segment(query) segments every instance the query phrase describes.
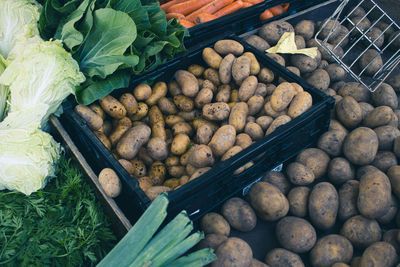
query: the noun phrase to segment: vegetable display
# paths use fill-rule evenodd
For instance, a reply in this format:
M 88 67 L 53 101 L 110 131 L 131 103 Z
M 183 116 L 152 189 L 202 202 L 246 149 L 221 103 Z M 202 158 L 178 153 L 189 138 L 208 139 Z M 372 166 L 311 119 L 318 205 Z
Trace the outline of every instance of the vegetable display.
M 169 266 L 203 266 L 215 260 L 215 256 L 212 249 L 203 249 L 181 257 L 184 254 L 195 245 L 203 238 L 203 234 L 199 232 L 191 233 L 193 229 L 193 223 L 188 217 L 185 211 L 181 212 L 157 233 L 157 231 L 167 216 L 168 199 L 165 194 L 161 194 L 154 200 L 132 228 L 110 252 L 97 266 L 113 266 L 117 265 L 122 267 L 129 266 L 152 266 L 156 267 Z
M 41 36 L 46 39 L 54 38 L 62 41 L 65 47 L 79 63 L 79 67 L 86 77 L 86 81 L 77 88 L 76 98 L 79 103 L 87 105 L 109 94 L 115 89 L 128 87 L 130 76 L 153 70 L 161 64 L 174 57 L 176 53 L 184 51 L 183 40 L 187 33 L 184 28 L 175 20 L 167 20 L 157 1 L 149 0 L 122 1 L 116 0 L 105 1 L 85 0 L 78 0 L 62 1 L 62 5 L 56 0 L 42 0 L 43 8 L 40 16 L 39 27 Z
M 0 122 L 3 120 L 7 113 L 8 107 L 9 93 L 9 89 L 5 86 L 0 84 Z M 0 76 L 4 71 L 6 66 L 5 65 L 5 61 L 1 55 L 0 56 Z
M 243 45 L 233 40 L 219 40 L 212 47 L 206 47 L 201 51 L 205 65 L 192 64 L 186 70 L 180 69 L 175 72 L 172 80 L 155 82 L 152 87 L 146 84 L 139 84 L 131 92 L 127 91 L 119 97 L 107 96 L 88 107 L 80 105 L 75 106 L 75 112 L 84 119 L 99 139 L 113 154 L 130 174 L 137 179 L 141 188 L 152 201 L 159 193 L 177 189 L 207 172 L 216 162 L 226 160 L 245 149 L 253 143 L 272 133 L 280 126 L 289 122 L 311 108 L 313 101 L 311 94 L 305 91 L 299 84 L 283 81 L 273 82 L 276 74 L 265 66 L 261 66 L 254 54 L 244 51 Z M 239 173 L 252 166 L 251 162 L 236 171 Z

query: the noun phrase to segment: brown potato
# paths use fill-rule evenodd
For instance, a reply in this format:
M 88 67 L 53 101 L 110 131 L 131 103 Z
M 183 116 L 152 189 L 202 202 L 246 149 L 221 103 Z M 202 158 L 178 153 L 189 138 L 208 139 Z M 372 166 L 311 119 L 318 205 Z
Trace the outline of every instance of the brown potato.
M 373 49 L 368 49 L 365 53 L 364 52 L 359 60 L 359 65 L 361 70 L 362 69 L 366 75 L 373 76 L 383 65 L 383 63 L 382 58 L 377 50 Z
M 271 171 L 267 173 L 264 176 L 261 181 L 269 183 L 273 185 L 279 189 L 284 195 L 287 195 L 291 187 L 291 185 L 289 181 L 281 172 Z
M 289 23 L 285 21 L 279 20 L 275 21 L 273 21 L 266 24 L 261 27 L 258 32 L 259 36 L 263 38 L 265 40 L 271 45 L 276 45 L 279 40 L 284 33 L 287 32 L 294 32 L 294 30 L 293 26 Z
M 326 230 L 330 228 L 335 224 L 338 210 L 339 204 L 338 194 L 335 188 L 332 184 L 326 182 L 322 182 L 315 185 L 311 191 L 308 204 L 309 210 L 308 208 L 310 219 L 314 226 L 322 230 Z
M 374 129 L 375 134 L 376 133 L 378 140 L 379 144 L 378 149 L 383 150 L 392 150 L 394 144 L 394 140 L 398 137 L 400 136 L 400 131 L 396 128 L 392 126 L 388 125 L 384 126 L 381 126 Z
M 263 131 L 266 131 L 272 122 L 273 120 L 273 118 L 269 116 L 261 116 L 257 118 L 256 121 L 257 124 L 260 125 Z
M 386 214 L 390 206 L 391 198 L 391 187 L 389 178 L 381 171 L 377 170 L 377 171 L 364 174 L 360 179 L 358 200 L 357 205 L 359 212 L 366 217 L 372 219 L 378 218 Z
M 262 128 L 261 127 L 261 126 L 254 122 L 248 122 L 245 127 L 244 132 L 249 135 L 252 139 L 252 140 L 256 141 L 261 139 L 264 137 L 264 133 Z
M 258 78 L 260 82 L 265 83 L 267 84 L 272 82 L 273 81 L 275 76 L 273 71 L 267 68 L 263 67 L 260 71 L 258 75 Z
M 219 77 L 219 72 L 216 70 L 212 68 L 209 68 L 205 70 L 203 75 L 205 79 L 211 81 L 214 85 L 215 86 L 219 86 L 221 83 Z
M 145 163 L 141 160 L 137 158 L 134 158 L 134 159 L 130 161 L 133 167 L 133 176 L 137 178 L 139 178 L 143 177 L 147 175 L 147 169 Z
M 276 228 L 276 233 L 277 239 L 281 246 L 287 249 L 296 253 L 303 253 L 307 252 L 312 249 L 316 242 L 317 238 L 316 232 L 313 226 L 307 221 L 301 218 L 291 216 L 287 216 L 282 219 L 277 223 Z
M 252 140 L 250 136 L 249 135 L 245 133 L 241 133 L 241 134 L 236 135 L 235 146 L 240 146 L 243 150 L 252 144 Z
M 397 236 L 399 235 L 400 231 L 399 229 L 392 229 L 387 231 L 383 234 L 382 241 L 389 243 L 394 247 L 397 253 L 400 251 L 400 245 L 398 241 Z
M 371 164 L 380 170 L 386 173 L 391 167 L 396 165 L 398 164 L 396 156 L 393 152 L 389 151 L 378 151 L 374 160 Z
M 168 89 L 169 93 L 173 96 L 177 95 L 182 94 L 181 88 L 180 87 L 178 83 L 174 80 L 173 80 L 169 83 L 168 84 Z
M 267 253 L 266 258 L 265 256 L 265 261 L 268 265 L 269 266 L 274 267 L 272 266 L 299 267 L 303 267 L 305 266 L 300 256 L 292 252 L 285 249 L 279 248 L 275 248 Z
M 292 188 L 288 194 L 289 208 L 290 215 L 291 214 L 298 217 L 304 217 L 307 215 L 308 211 L 308 201 L 310 190 L 308 187 L 303 186 L 299 186 L 299 187 Z
M 253 254 L 250 246 L 244 241 L 238 238 L 232 237 L 229 238 L 219 246 L 215 252 L 217 259 L 211 263 L 211 267 L 245 267 L 250 266 L 253 258 Z
M 382 216 L 378 218 L 377 219 L 378 222 L 383 225 L 391 223 L 396 216 L 398 209 L 398 201 L 396 197 L 392 194 L 390 200 L 389 208 L 387 212 Z
M 289 105 L 293 98 L 296 94 L 296 90 L 295 89 L 290 83 L 286 82 L 284 82 L 277 86 L 275 90 L 271 96 L 270 103 L 271 103 L 271 107 L 276 111 L 282 111 L 286 109 Z
M 346 127 L 351 129 L 357 127 L 357 126 L 362 120 L 362 111 L 360 106 L 355 99 L 350 96 L 344 96 L 343 99 L 338 102 L 335 108 L 336 110 L 336 115 L 339 121 Z
M 372 244 L 381 240 L 381 229 L 377 221 L 366 218 L 360 215 L 352 217 L 345 222 L 340 230 L 340 234 L 345 237 L 351 242 L 354 247 L 359 248 L 363 248 L 367 247 Z
M 258 81 L 256 76 L 251 75 L 244 79 L 239 89 L 238 96 L 240 101 L 244 101 L 245 102 L 249 100 L 249 98 L 253 96 L 255 91 L 257 87 Z
M 367 248 L 363 253 L 360 262 L 360 266 L 371 266 L 382 267 L 395 266 L 398 260 L 398 256 L 394 247 L 390 244 L 386 242 L 376 242 Z
M 359 127 L 354 130 L 347 135 L 344 142 L 343 147 L 343 152 L 347 159 L 352 163 L 358 165 L 363 165 L 370 164 L 374 159 L 378 149 L 378 138 L 375 132 L 369 128 L 363 127 Z
M 250 76 L 250 72 L 251 62 L 250 58 L 249 58 L 245 56 L 240 56 L 233 61 L 232 68 L 232 76 L 236 84 L 241 84 L 243 80 Z
M 224 235 L 218 234 L 209 234 L 205 235 L 204 239 L 199 242 L 195 248 L 201 250 L 199 249 L 209 248 L 213 249 L 215 251 L 219 246 L 220 245 L 228 239 L 228 237 Z
M 212 167 L 203 167 L 205 168 L 195 169 L 189 180 L 190 181 L 194 180 L 195 179 L 208 172 L 211 168 Z M 192 165 L 188 164 L 187 167 Z
M 342 151 L 342 147 L 344 140 L 346 136 L 346 133 L 340 130 L 331 130 L 322 134 L 319 140 L 318 141 L 318 148 L 319 148 L 327 153 L 328 155 L 333 156 L 338 156 L 340 155 Z
M 251 35 L 245 39 L 247 43 L 253 46 L 257 49 L 261 51 L 262 52 L 266 52 L 264 51 L 270 48 L 270 46 L 267 41 L 266 41 L 262 38 L 257 35 Z
M 291 65 L 299 69 L 302 74 L 304 73 L 308 73 L 312 72 L 316 70 L 320 63 L 321 59 L 321 54 L 318 50 L 317 52 L 318 54 L 316 58 L 312 58 L 306 55 L 299 54 L 291 55 L 290 59 Z
M 387 174 L 389 178 L 391 183 L 391 187 L 396 196 L 400 198 L 400 166 L 396 165 L 398 166 L 393 166 L 388 170 Z
M 231 95 L 231 89 L 229 85 L 223 85 L 219 87 L 219 90 L 215 98 L 215 102 L 226 102 L 226 104 L 229 100 Z
M 235 59 L 235 56 L 232 54 L 227 54 L 222 60 L 219 67 L 219 78 L 222 84 L 229 84 L 231 80 L 232 76 L 232 66 Z
M 182 117 L 175 115 L 170 115 L 165 118 L 165 123 L 170 127 L 171 127 L 175 124 L 179 122 L 184 122 L 184 119 Z
M 138 158 L 143 161 L 146 165 L 151 165 L 154 161 L 150 156 L 147 151 L 148 150 L 143 147 L 142 146 L 139 150 L 138 154 Z
M 271 133 L 277 129 L 278 127 L 283 125 L 291 121 L 291 118 L 289 116 L 285 115 L 281 115 L 276 118 L 275 119 L 270 125 L 265 135 L 267 135 Z
M 114 147 L 119 141 L 124 134 L 132 127 L 132 123 L 130 119 L 126 117 L 125 117 L 120 120 L 119 120 L 117 125 L 109 136 L 109 139 L 111 143 L 112 147 Z
M 82 105 L 76 105 L 74 109 L 77 114 L 85 120 L 89 128 L 94 131 L 98 130 L 102 127 L 103 123 L 103 120 L 100 115 L 99 115 L 93 111 L 93 110 L 86 106 Z
M 133 159 L 139 151 L 140 147 L 146 143 L 149 139 L 151 132 L 151 128 L 146 125 L 140 125 L 131 128 L 123 135 L 117 145 L 116 149 L 120 157 L 129 160 Z
M 179 180 L 180 179 L 175 178 L 171 178 L 167 180 L 163 183 L 163 187 L 164 186 L 171 188 L 173 190 L 180 185 Z
M 391 75 L 387 81 L 388 84 L 397 92 L 399 92 L 400 90 L 400 73 L 392 75 Z
M 194 106 L 194 101 L 190 98 L 186 96 L 182 95 L 176 95 L 178 96 L 174 96 L 173 100 L 175 105 L 179 108 L 179 110 L 186 112 L 189 112 L 193 110 Z
M 188 163 L 197 168 L 201 168 L 209 166 L 211 166 L 214 164 L 214 160 L 212 152 L 209 146 L 205 145 L 196 145 L 192 152 L 190 154 L 188 159 Z
M 160 138 L 156 137 L 150 139 L 147 144 L 147 150 L 150 156 L 155 160 L 163 160 L 167 158 L 168 156 L 168 149 L 165 140 L 164 140 Z
M 284 67 L 286 66 L 286 62 L 284 58 L 281 55 L 273 53 L 268 53 L 267 56 L 272 59 L 272 60 L 276 62 Z
M 249 111 L 249 115 L 255 115 L 260 112 L 263 108 L 264 104 L 264 97 L 263 97 L 259 95 L 253 95 L 247 102 L 248 107 Z
M 214 46 L 215 51 L 222 55 L 225 55 L 231 53 L 235 55 L 235 56 L 239 56 L 243 53 L 244 49 L 243 45 L 242 45 L 238 42 L 234 40 L 230 40 L 226 39 L 224 40 L 220 40 L 215 43 Z
M 398 101 L 396 93 L 392 87 L 388 84 L 386 83 L 382 83 L 372 94 L 372 100 L 375 106 L 388 106 L 392 108 L 393 110 L 398 108 Z
M 148 198 L 152 201 L 160 194 L 163 192 L 168 192 L 172 190 L 170 187 L 164 186 L 153 186 L 151 187 L 145 191 L 146 194 Z
M 111 150 L 112 146 L 111 142 L 104 133 L 97 131 L 94 132 L 94 133 L 96 136 L 103 144 L 108 150 Z
M 165 82 L 157 82 L 153 87 L 151 96 L 146 100 L 146 104 L 151 106 L 157 104 L 158 100 L 162 97 L 165 97 L 167 93 L 167 86 Z
M 224 217 L 229 223 L 231 227 L 239 231 L 244 232 L 248 232 L 254 229 L 256 225 L 257 221 L 256 215 L 254 211 L 248 203 L 240 198 L 235 197 L 228 200 L 223 204 L 221 208 L 221 212 Z
M 306 81 L 310 84 L 314 86 L 316 88 L 321 90 L 325 90 L 329 88 L 330 81 L 330 77 L 327 71 L 323 69 L 317 69 L 311 73 L 307 78 Z
M 217 102 L 213 103 L 207 104 L 203 106 L 202 113 L 203 117 L 209 120 L 218 121 L 222 121 L 228 118 L 230 113 L 230 109 L 228 104 L 223 102 Z
M 193 111 L 183 112 L 185 111 L 178 112 L 178 116 L 180 116 L 186 121 L 192 121 L 196 119 L 196 118 L 200 116 L 200 114 L 198 110 L 191 110 Z
M 385 125 L 389 123 L 392 117 L 393 112 L 391 108 L 387 106 L 379 106 L 374 109 L 368 113 L 365 117 L 363 121 L 363 123 L 366 127 L 373 128 L 374 128 Z
M 230 234 L 230 226 L 228 222 L 226 221 L 224 217 L 217 213 L 211 212 L 203 216 L 200 221 L 200 227 L 201 229 L 206 235 L 211 234 L 216 234 L 220 235 L 229 236 Z
M 193 64 L 188 67 L 188 71 L 192 73 L 193 75 L 197 77 L 201 77 L 205 69 L 203 66 L 197 64 Z
M 307 111 L 312 105 L 312 95 L 305 91 L 296 94 L 290 104 L 288 110 L 288 115 L 293 119 Z
M 311 169 L 304 165 L 300 163 L 296 162 L 292 162 L 287 166 L 286 171 L 287 176 L 292 184 L 297 185 L 306 185 L 310 184 L 314 181 L 315 177 L 314 174 Z
M 101 106 L 94 103 L 92 104 L 88 107 L 103 119 L 101 120 L 105 120 L 106 118 L 106 114 L 102 108 L 101 107 Z
M 167 171 L 164 163 L 160 162 L 161 161 L 156 161 L 150 166 L 148 174 L 151 179 L 153 180 L 153 184 L 156 185 L 161 185 L 164 183 Z
M 172 126 L 173 135 L 176 136 L 178 134 L 185 134 L 189 136 L 191 136 L 193 134 L 193 130 L 189 123 L 185 122 L 178 122 Z
M 197 129 L 196 136 L 195 140 L 196 138 L 197 143 L 202 144 L 207 144 L 209 143 L 211 139 L 213 134 L 213 130 L 208 124 L 204 124 Z
M 168 167 L 168 172 L 171 177 L 174 177 L 179 178 L 184 174 L 185 170 L 186 169 L 182 166 L 170 166 L 172 167 Z
M 249 52 L 246 52 L 242 55 L 249 57 L 251 59 L 250 72 L 251 75 L 257 75 L 260 71 L 260 65 L 257 59 L 253 53 Z
M 209 47 L 207 47 L 203 49 L 202 56 L 203 60 L 205 61 L 207 65 L 215 69 L 218 69 L 220 66 L 222 59 L 222 57 L 213 49 Z
M 143 192 L 146 192 L 149 188 L 153 186 L 153 183 L 150 177 L 146 176 L 145 177 L 141 177 L 137 179 L 137 180 L 139 184 L 140 189 L 141 188 Z
M 288 213 L 289 208 L 289 204 L 287 199 L 278 188 L 271 184 L 266 182 L 258 182 L 253 185 L 248 192 L 248 196 L 250 204 L 254 209 L 259 217 L 264 220 L 269 221 L 274 221 L 278 220 L 283 217 Z
M 190 142 L 190 138 L 185 134 L 177 134 L 174 138 L 171 145 L 171 153 L 175 155 L 181 155 L 185 153 L 188 147 Z M 185 165 L 187 164 L 183 164 L 181 165 Z
M 102 188 L 107 195 L 108 196 L 114 198 L 116 197 L 120 194 L 122 186 L 120 180 L 118 176 L 113 169 L 108 168 L 104 168 L 99 174 L 98 176 L 99 182 Z
M 326 266 L 330 266 L 336 262 L 340 262 L 349 263 L 352 258 L 353 254 L 353 247 L 349 240 L 342 236 L 334 234 L 330 234 L 319 239 L 314 247 L 310 253 L 310 259 L 312 266 L 321 267 Z
M 183 94 L 188 97 L 195 97 L 197 94 L 199 90 L 199 84 L 195 76 L 191 73 L 187 71 L 183 70 L 178 70 L 177 72 L 176 70 L 174 77 L 181 89 Z
M 353 97 L 356 101 L 361 102 L 369 102 L 371 93 L 370 92 L 366 87 L 361 84 L 357 82 L 348 82 L 342 87 L 338 90 L 338 94 L 342 96 L 342 97 L 349 96 Z
M 269 266 L 264 263 L 258 260 L 253 258 L 250 267 L 267 267 Z
M 230 125 L 224 125 L 217 130 L 208 145 L 212 149 L 213 153 L 216 157 L 220 157 L 234 145 L 236 138 L 236 131 L 234 127 Z
M 306 166 L 312 170 L 316 179 L 320 178 L 321 177 L 326 173 L 330 159 L 328 155 L 323 151 L 319 149 L 315 148 L 309 148 L 304 150 L 297 156 L 296 161 Z
M 161 97 L 158 102 L 158 105 L 163 114 L 175 114 L 178 112 L 176 107 L 174 103 L 169 99 L 165 97 Z
M 147 105 L 148 104 L 142 103 L 144 102 L 139 102 L 138 104 L 138 108 L 136 113 L 129 117 L 133 121 L 138 121 L 146 117 L 148 113 L 149 109 Z
M 349 180 L 351 180 L 355 178 L 355 171 L 353 167 L 350 162 L 346 159 L 341 157 L 338 157 L 333 159 L 329 162 L 328 171 L 328 175 L 329 181 L 336 185 L 340 185 L 344 183 Z
M 134 88 L 133 93 L 136 100 L 140 101 L 144 101 L 148 99 L 151 95 L 152 94 L 152 90 L 150 86 L 147 84 L 139 84 Z
M 302 36 L 305 40 L 309 40 L 310 39 L 314 36 L 315 24 L 312 20 L 301 20 L 295 27 L 295 31 L 296 35 L 298 35 Z
M 263 83 L 258 83 L 256 89 L 254 93 L 255 96 L 260 96 L 264 98 L 267 94 L 268 93 L 268 89 L 266 85 Z M 274 87 L 275 89 L 275 86 Z
M 248 105 L 244 102 L 238 102 L 233 106 L 231 111 L 229 115 L 229 124 L 233 126 L 237 132 L 241 132 L 244 128 L 246 123 L 246 119 L 248 114 Z
M 265 114 L 273 118 L 277 118 L 277 117 L 286 115 L 286 112 L 284 111 L 278 112 L 273 109 L 271 105 L 271 102 L 269 101 L 267 102 L 266 102 L 264 106 L 264 110 Z
M 131 162 L 124 159 L 122 159 L 118 160 L 118 161 L 125 170 L 131 175 L 133 175 L 134 171 L 134 168 Z
M 340 220 L 344 221 L 358 214 L 357 204 L 357 200 L 359 191 L 359 182 L 356 180 L 350 180 L 346 182 L 339 188 L 338 195 L 339 193 L 339 205 L 338 216 Z
M 109 120 L 105 120 L 104 122 L 103 120 L 103 126 L 102 126 L 104 133 L 107 137 L 111 134 L 112 130 L 113 126 L 112 128 L 112 124 Z

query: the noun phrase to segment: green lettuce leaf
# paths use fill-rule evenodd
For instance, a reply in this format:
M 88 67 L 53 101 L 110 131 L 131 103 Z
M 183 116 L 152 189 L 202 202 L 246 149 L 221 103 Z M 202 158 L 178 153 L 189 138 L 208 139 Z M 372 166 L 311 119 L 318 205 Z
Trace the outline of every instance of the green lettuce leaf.
M 136 26 L 133 20 L 126 13 L 108 8 L 95 10 L 93 18 L 93 26 L 85 42 L 77 53 L 79 56 L 79 65 L 82 72 L 89 77 L 99 76 L 97 77 L 105 78 L 115 72 L 120 66 L 132 68 L 137 65 L 139 58 L 135 55 L 124 55 L 124 54 L 136 38 Z
M 35 0 L 2 0 L 0 3 L 0 54 L 7 60 L 8 55 L 18 40 L 18 38 L 28 38 L 39 34 L 37 26 L 37 22 L 39 18 L 41 6 Z

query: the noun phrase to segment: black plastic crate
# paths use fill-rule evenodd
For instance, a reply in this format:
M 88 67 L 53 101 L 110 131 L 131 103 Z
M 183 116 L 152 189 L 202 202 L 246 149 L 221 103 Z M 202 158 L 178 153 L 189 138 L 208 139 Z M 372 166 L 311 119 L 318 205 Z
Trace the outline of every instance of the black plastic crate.
M 309 85 L 300 78 L 247 44 L 241 38 L 231 37 L 242 43 L 246 51 L 254 53 L 259 60 L 260 64 L 269 68 L 281 77 L 290 82 L 297 82 L 313 96 L 313 106 L 308 111 L 286 124 L 280 127 L 270 134 L 229 159 L 215 164 L 212 169 L 203 175 L 178 189 L 169 193 L 169 216 L 173 216 L 185 209 L 194 221 L 232 196 L 244 190 L 256 180 L 265 172 L 293 157 L 303 149 L 315 144 L 319 136 L 329 128 L 330 115 L 335 100 Z M 120 196 L 115 199 L 118 205 L 128 218 L 133 222 L 137 219 L 151 202 L 139 187 L 137 181 L 128 174 L 88 127 L 83 119 L 78 116 L 71 108 L 74 104 L 70 103 L 69 108 L 61 118 L 63 124 L 85 157 L 96 173 L 100 172 L 102 168 L 111 167 L 116 171 L 123 184 L 123 190 Z M 203 64 L 202 55 L 202 49 L 213 44 L 221 38 L 217 38 L 200 44 L 185 53 L 181 58 L 161 67 L 157 70 L 142 76 L 133 78 L 129 89 L 116 91 L 112 94 L 117 97 L 127 91 L 131 91 L 134 86 L 146 81 L 162 81 L 169 82 L 176 70 L 185 68 L 194 63 Z M 237 176 L 233 173 L 242 166 L 253 160 L 254 165 Z

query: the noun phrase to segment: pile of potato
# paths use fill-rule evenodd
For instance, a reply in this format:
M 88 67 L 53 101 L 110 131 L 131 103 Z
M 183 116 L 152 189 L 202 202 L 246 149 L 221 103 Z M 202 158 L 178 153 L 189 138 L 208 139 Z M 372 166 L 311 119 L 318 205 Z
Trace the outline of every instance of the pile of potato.
M 271 133 L 280 126 L 289 122 L 309 109 L 312 105 L 312 96 L 298 84 L 286 82 L 265 66 L 261 66 L 254 54 L 244 51 L 244 47 L 239 42 L 232 40 L 220 40 L 211 47 L 204 48 L 202 55 L 205 65 L 192 64 L 187 70 L 178 70 L 171 81 L 157 82 L 151 87 L 146 84 L 140 84 L 130 92 L 124 93 L 117 99 L 109 95 L 88 107 L 77 105 L 75 110 L 87 123 L 97 136 L 133 177 L 137 178 L 140 186 L 150 199 L 154 199 L 161 192 L 174 190 L 195 179 L 209 170 L 215 162 L 227 159 L 238 153 L 256 141 Z M 251 162 L 237 170 L 238 173 L 251 166 Z
M 284 166 L 284 172 L 269 172 L 257 183 L 252 186 L 245 198 L 231 198 L 220 207 L 220 214 L 214 212 L 207 214 L 201 219 L 200 227 L 207 235 L 199 246 L 215 248 L 218 258 L 211 266 L 305 266 L 305 262 L 313 266 L 394 266 L 399 263 L 400 241 L 400 212 L 398 208 L 400 195 L 400 166 L 398 162 L 400 155 L 400 112 L 397 93 L 400 89 L 400 75 L 394 75 L 384 83 L 373 93 L 358 83 L 345 81 L 345 73 L 338 65 L 326 63 L 333 61 L 327 57 L 314 59 L 296 55 L 288 56 L 270 55 L 283 65 L 287 62 L 292 63 L 287 68 L 306 78 L 308 82 L 334 97 L 336 102 L 329 129 L 319 138 L 317 148 L 304 149 L 294 161 Z M 275 223 L 275 236 L 280 246 L 269 251 L 263 259 L 264 263 L 254 259 L 251 247 L 243 240 L 236 237 L 229 237 L 232 228 L 241 232 L 253 231 L 258 219 Z M 314 42 L 310 38 L 315 34 L 314 23 L 310 21 L 303 21 L 294 27 L 287 22 L 276 21 L 265 25 L 259 32 L 260 36 L 254 35 L 247 38 L 248 42 L 262 50 L 276 42 L 285 31 L 293 31 L 308 43 Z

